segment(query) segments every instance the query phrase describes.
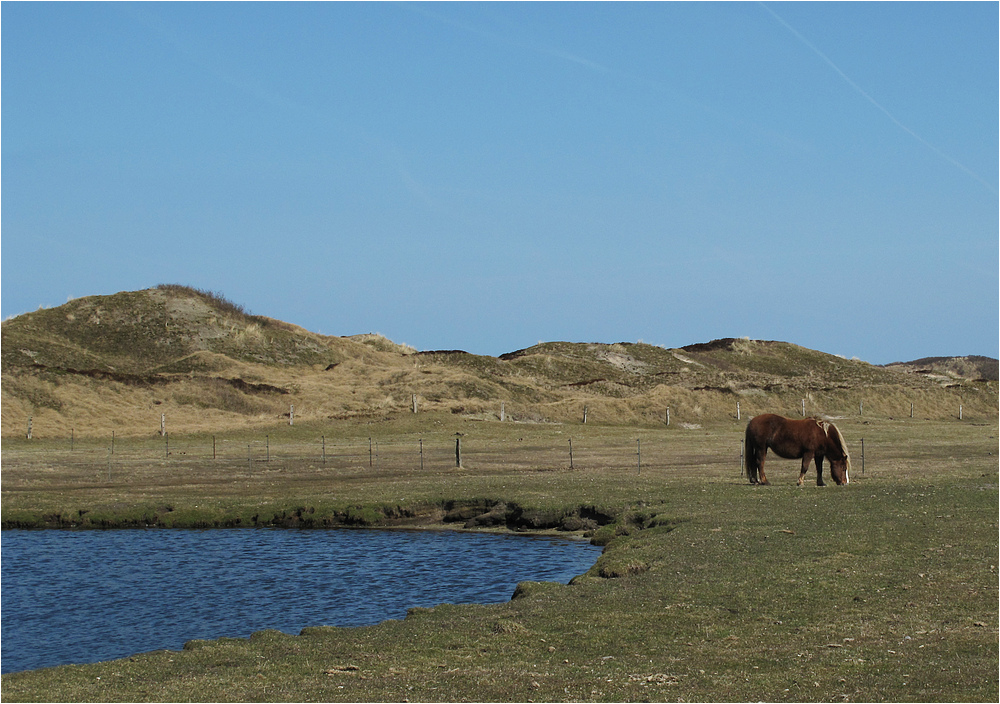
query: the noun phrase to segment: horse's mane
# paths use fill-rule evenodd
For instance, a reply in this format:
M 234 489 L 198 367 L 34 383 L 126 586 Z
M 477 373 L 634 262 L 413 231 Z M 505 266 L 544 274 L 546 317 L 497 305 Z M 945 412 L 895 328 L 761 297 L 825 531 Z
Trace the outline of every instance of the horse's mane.
M 811 418 L 824 433 L 833 440 L 834 444 L 843 452 L 848 470 L 851 468 L 851 462 L 849 452 L 845 441 L 839 429 L 833 424 L 819 417 L 813 417 Z
M 851 469 L 851 461 L 848 449 L 845 441 L 839 429 L 833 424 L 826 421 L 818 421 L 825 432 L 834 442 L 843 453 L 848 471 Z

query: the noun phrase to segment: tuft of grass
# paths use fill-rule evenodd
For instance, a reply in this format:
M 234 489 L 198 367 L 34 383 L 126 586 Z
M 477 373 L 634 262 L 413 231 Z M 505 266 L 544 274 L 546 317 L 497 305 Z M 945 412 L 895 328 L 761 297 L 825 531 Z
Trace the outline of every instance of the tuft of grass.
M 228 299 L 220 292 L 214 292 L 189 286 L 177 284 L 160 284 L 154 287 L 158 290 L 167 292 L 175 296 L 200 298 L 209 306 L 226 316 L 260 326 L 265 326 L 269 324 L 270 319 L 262 316 L 256 316 L 252 314 L 241 304 L 236 303 Z

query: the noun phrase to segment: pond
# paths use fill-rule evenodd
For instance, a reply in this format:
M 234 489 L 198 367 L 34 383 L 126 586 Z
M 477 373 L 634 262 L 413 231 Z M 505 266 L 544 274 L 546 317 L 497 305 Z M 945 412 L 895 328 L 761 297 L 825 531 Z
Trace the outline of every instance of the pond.
M 255 631 L 272 628 L 295 635 L 308 626 L 360 626 L 405 616 L 407 608 L 445 603 L 501 603 L 510 599 L 518 581 L 567 581 L 592 567 L 602 549 L 586 542 L 554 538 L 436 531 L 235 529 L 225 530 L 3 531 L 0 537 L 2 673 L 62 664 L 103 661 L 159 649 L 180 649 L 187 640 L 248 636 Z

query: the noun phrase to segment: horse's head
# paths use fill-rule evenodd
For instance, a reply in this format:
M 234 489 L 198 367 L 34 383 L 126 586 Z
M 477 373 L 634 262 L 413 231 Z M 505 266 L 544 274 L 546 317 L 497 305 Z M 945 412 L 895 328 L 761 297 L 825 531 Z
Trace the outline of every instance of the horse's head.
M 850 457 L 846 454 L 841 458 L 828 458 L 830 461 L 830 472 L 833 479 L 837 485 L 845 485 L 849 483 Z

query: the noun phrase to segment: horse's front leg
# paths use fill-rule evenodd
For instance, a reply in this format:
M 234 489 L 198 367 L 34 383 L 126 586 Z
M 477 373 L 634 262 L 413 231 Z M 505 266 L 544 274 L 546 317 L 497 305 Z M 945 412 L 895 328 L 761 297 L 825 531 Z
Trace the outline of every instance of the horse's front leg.
M 813 458 L 813 453 L 807 452 L 802 457 L 800 476 L 797 481 L 797 486 L 803 486 L 804 478 L 808 471 L 809 465 Z
M 817 476 L 817 486 L 825 486 L 822 475 L 823 473 L 823 459 L 824 459 L 822 455 L 815 455 L 815 461 Z

